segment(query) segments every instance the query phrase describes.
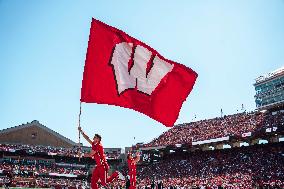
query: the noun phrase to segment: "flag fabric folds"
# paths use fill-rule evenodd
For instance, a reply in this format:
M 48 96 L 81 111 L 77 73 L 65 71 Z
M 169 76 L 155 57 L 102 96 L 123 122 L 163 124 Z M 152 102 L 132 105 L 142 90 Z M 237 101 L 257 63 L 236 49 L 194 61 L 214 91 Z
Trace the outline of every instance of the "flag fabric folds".
M 166 126 L 173 126 L 179 114 L 182 104 L 190 93 L 195 83 L 197 77 L 197 73 L 185 66 L 167 59 L 162 56 L 154 49 L 142 42 L 128 35 L 122 31 L 95 19 L 92 20 L 82 83 L 81 96 L 81 102 L 114 105 L 132 109 L 144 114 L 160 122 Z

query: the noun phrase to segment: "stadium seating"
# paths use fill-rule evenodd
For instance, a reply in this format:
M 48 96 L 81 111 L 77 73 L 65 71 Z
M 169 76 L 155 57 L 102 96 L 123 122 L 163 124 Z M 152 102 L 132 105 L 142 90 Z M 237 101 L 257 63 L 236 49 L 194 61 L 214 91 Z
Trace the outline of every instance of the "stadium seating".
M 275 142 L 277 143 L 260 144 L 244 147 L 216 150 L 205 151 L 199 150 L 187 152 L 178 152 L 166 154 L 158 161 L 146 165 L 144 164 L 138 166 L 137 179 L 137 186 L 142 189 L 151 188 L 155 188 L 160 189 L 162 184 L 164 188 L 205 188 L 229 188 L 234 189 L 243 188 L 247 189 L 252 188 L 284 188 L 284 142 Z M 13 173 L 13 181 L 11 186 L 26 187 L 54 188 L 59 189 L 64 188 L 73 189 L 90 188 L 89 183 L 90 176 L 89 171 L 90 167 L 96 163 L 90 158 L 83 158 L 78 162 L 78 148 L 62 148 L 46 146 L 41 146 L 17 144 L 0 144 L 0 187 L 4 185 L 7 181 L 9 173 Z M 266 131 L 275 127 L 283 131 L 284 121 L 284 112 L 272 113 L 251 112 L 249 113 L 244 112 L 217 118 L 199 121 L 175 126 L 162 134 L 151 142 L 142 147 L 169 146 L 179 144 L 184 144 L 228 136 L 237 138 L 250 131 L 255 136 L 261 131 Z M 110 184 L 107 188 L 124 188 L 126 183 L 118 180 Z M 117 154 L 108 153 L 109 161 L 117 160 Z M 128 170 L 126 163 L 121 171 L 126 175 Z
M 255 112 L 245 113 L 241 113 L 207 120 L 203 120 L 175 126 L 162 134 L 157 138 L 153 139 L 150 143 L 144 145 L 144 147 L 162 146 L 166 146 L 178 144 L 183 144 L 190 143 L 193 141 L 200 141 L 228 136 L 240 137 L 244 133 L 250 132 L 254 133 L 262 129 L 272 127 L 277 125 L 283 127 L 284 121 L 284 113 L 282 112 L 274 115 L 266 113 Z

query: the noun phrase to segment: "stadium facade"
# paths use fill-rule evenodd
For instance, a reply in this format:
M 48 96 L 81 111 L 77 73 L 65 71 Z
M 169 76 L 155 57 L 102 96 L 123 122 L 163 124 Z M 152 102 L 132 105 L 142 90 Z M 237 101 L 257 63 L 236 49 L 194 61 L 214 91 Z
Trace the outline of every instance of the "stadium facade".
M 75 142 L 60 134 L 45 126 L 35 119 L 34 121 L 24 124 L 6 129 L 0 130 L 0 144 L 19 144 L 24 145 L 45 146 L 71 148 L 78 147 L 78 143 Z M 107 159 L 118 159 L 118 158 L 122 152 L 120 148 L 103 148 L 107 156 Z M 90 151 L 91 147 L 86 146 L 82 146 L 82 144 L 80 144 L 83 151 Z
M 60 147 L 71 148 L 78 145 L 77 144 L 77 143 L 69 139 L 54 131 L 43 125 L 36 120 L 32 121 L 32 122 L 9 128 L 1 130 L 0 131 L 0 143 L 19 144 L 38 145 L 49 146 Z
M 256 93 L 254 97 L 255 97 L 256 108 L 259 110 L 275 109 L 273 108 L 279 109 L 279 106 L 283 108 L 284 100 L 284 67 L 283 67 L 276 70 L 265 75 L 259 76 L 259 77 L 255 79 L 255 81 L 254 85 Z

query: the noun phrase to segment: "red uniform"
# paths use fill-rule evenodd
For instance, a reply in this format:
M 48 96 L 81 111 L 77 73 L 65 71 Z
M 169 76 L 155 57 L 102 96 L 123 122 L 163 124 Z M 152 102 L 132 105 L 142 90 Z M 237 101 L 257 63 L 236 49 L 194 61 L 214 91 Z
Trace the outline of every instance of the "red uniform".
M 93 141 L 92 146 L 92 150 L 94 151 L 93 160 L 94 158 L 96 162 L 96 166 L 93 172 L 91 180 L 91 185 L 92 189 L 98 189 L 98 180 L 100 179 L 102 185 L 104 186 L 108 183 L 113 181 L 114 179 L 118 177 L 118 172 L 116 171 L 109 177 L 107 177 L 107 174 L 109 167 L 105 157 L 102 144 L 100 143 L 95 144 Z
M 132 157 L 129 159 L 128 160 L 129 173 L 130 179 L 130 185 L 129 189 L 136 189 L 136 165 L 135 161 Z

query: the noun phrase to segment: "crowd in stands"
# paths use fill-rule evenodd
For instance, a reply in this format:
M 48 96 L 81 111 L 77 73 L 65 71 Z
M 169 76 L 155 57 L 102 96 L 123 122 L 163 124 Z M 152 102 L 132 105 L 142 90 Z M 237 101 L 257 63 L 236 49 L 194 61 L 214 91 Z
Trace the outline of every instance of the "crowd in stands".
M 10 171 L 12 172 L 16 175 L 21 175 L 21 176 L 37 174 L 35 175 L 42 175 L 51 173 L 64 174 L 74 175 L 81 176 L 86 176 L 88 172 L 88 170 L 81 168 L 82 169 L 77 168 L 61 167 L 50 166 L 40 165 L 20 165 L 18 164 L 6 163 L 5 162 L 0 165 L 0 170 L 3 171 Z
M 8 158 L 2 158 L 0 166 L 0 172 L 2 176 L 0 180 L 0 186 L 2 186 L 6 183 L 4 178 L 7 173 L 13 176 L 13 181 L 11 186 L 24 187 L 35 187 L 48 188 L 52 187 L 60 189 L 63 188 L 74 189 L 83 188 L 87 188 L 88 183 L 83 180 L 87 179 L 88 173 L 88 169 L 84 166 L 75 166 L 77 167 L 71 166 L 64 166 L 57 164 L 54 162 L 38 163 L 34 163 L 37 161 L 24 161 L 23 159 L 19 160 Z
M 264 124 L 263 124 L 265 128 L 272 127 L 283 127 L 284 125 L 284 112 L 279 112 L 272 115 L 273 114 L 266 114 L 264 121 Z
M 175 126 L 162 134 L 149 143 L 144 145 L 144 147 L 162 146 L 166 146 L 178 144 L 189 144 L 193 141 L 201 141 L 229 136 L 241 137 L 243 133 L 254 132 L 270 127 L 279 126 L 283 127 L 284 121 L 284 113 L 280 112 L 274 115 L 270 113 L 253 112 L 249 113 L 244 112 L 238 114 L 230 115 L 207 120 L 203 120 L 186 124 L 180 125 Z
M 62 178 L 58 179 L 52 178 L 37 178 L 36 181 L 36 185 L 39 187 L 48 187 L 48 188 L 52 187 L 56 189 L 66 188 L 67 189 L 82 189 L 84 188 L 89 189 L 90 187 L 89 183 L 85 180 L 67 179 Z
M 172 189 L 213 189 L 217 188 L 236 189 L 265 188 L 284 188 L 284 142 L 255 145 L 245 147 L 216 150 L 203 151 L 199 150 L 187 152 L 181 151 L 162 155 L 158 161 L 144 165 L 139 165 L 137 171 L 137 188 L 142 189 L 159 189 L 163 188 Z M 72 157 L 78 157 L 79 148 L 75 147 L 71 149 L 65 148 L 15 144 L 0 144 L 0 152 L 10 152 L 8 154 L 15 152 L 19 150 L 23 150 L 30 154 L 34 154 L 31 159 L 25 159 L 25 157 L 10 156 L 0 157 L 0 187 L 4 185 L 6 179 L 2 173 L 8 172 L 13 174 L 13 182 L 10 186 L 51 188 L 62 189 L 60 188 L 77 189 L 90 188 L 88 171 L 90 167 L 68 162 L 61 162 L 61 157 L 59 162 L 54 156 L 62 156 L 63 160 Z M 257 112 L 245 113 L 246 112 L 207 120 L 203 120 L 173 127 L 145 146 L 166 146 L 178 144 L 187 144 L 193 141 L 200 141 L 228 136 L 240 136 L 244 133 L 251 132 L 257 132 L 264 129 L 274 127 L 283 127 L 284 123 L 284 112 L 279 112 L 274 114 Z M 126 181 L 116 180 L 107 187 L 110 189 L 126 188 Z M 45 153 L 48 155 L 47 159 L 37 158 L 36 153 Z M 122 172 L 126 175 L 129 167 L 125 166 Z M 61 174 L 55 176 L 49 173 Z M 110 153 L 111 159 L 114 155 Z
M 65 188 L 67 185 L 69 189 L 82 188 L 84 184 L 82 179 L 87 179 L 89 167 L 84 165 L 63 163 L 57 163 L 52 159 L 45 159 L 33 157 L 27 157 L 13 156 L 9 157 L 5 156 L 0 159 L 0 174 L 2 179 L 0 179 L 0 186 L 5 184 L 5 176 L 9 175 L 13 175 L 13 181 L 11 186 L 15 186 L 28 187 L 26 186 L 35 187 L 44 187 L 51 188 L 49 187 L 60 188 Z
M 0 151 L 13 152 L 17 151 L 18 150 L 23 150 L 30 154 L 37 153 L 46 153 L 49 155 L 56 155 L 68 157 L 78 157 L 79 152 L 79 148 L 77 147 L 71 148 L 55 147 L 47 146 L 33 145 L 15 144 L 0 144 Z M 85 153 L 88 151 L 86 150 L 80 149 L 80 152 Z
M 41 153 L 46 153 L 47 155 L 54 156 L 54 155 L 68 157 L 79 157 L 80 154 L 88 153 L 90 150 L 91 149 L 85 149 L 85 150 L 76 146 L 72 148 L 55 147 L 49 146 L 32 145 L 16 144 L 0 144 L 0 153 L 1 151 L 8 152 L 14 152 L 18 150 L 22 150 L 27 152 L 28 154 Z M 118 153 L 106 153 L 106 158 L 109 159 L 119 159 L 117 158 L 121 155 Z
M 256 145 L 248 147 L 235 148 L 222 150 L 202 151 L 194 152 L 189 155 L 178 155 L 176 154 L 170 155 L 161 161 L 145 166 L 139 167 L 138 172 L 139 183 L 140 188 L 147 186 L 151 186 L 152 182 L 156 183 L 162 181 L 164 187 L 175 186 L 179 188 L 183 187 L 216 188 L 220 187 L 227 188 L 252 188 L 257 186 L 266 188 L 274 186 L 276 188 L 284 188 L 284 146 L 283 142 L 274 144 Z
M 10 187 L 16 187 L 35 188 L 42 188 L 67 189 L 89 189 L 90 187 L 89 183 L 85 180 L 72 179 L 62 178 L 44 178 L 40 177 L 36 178 L 32 177 L 15 177 L 10 185 Z M 0 187 L 2 187 L 7 184 L 8 180 L 4 177 L 0 177 Z

